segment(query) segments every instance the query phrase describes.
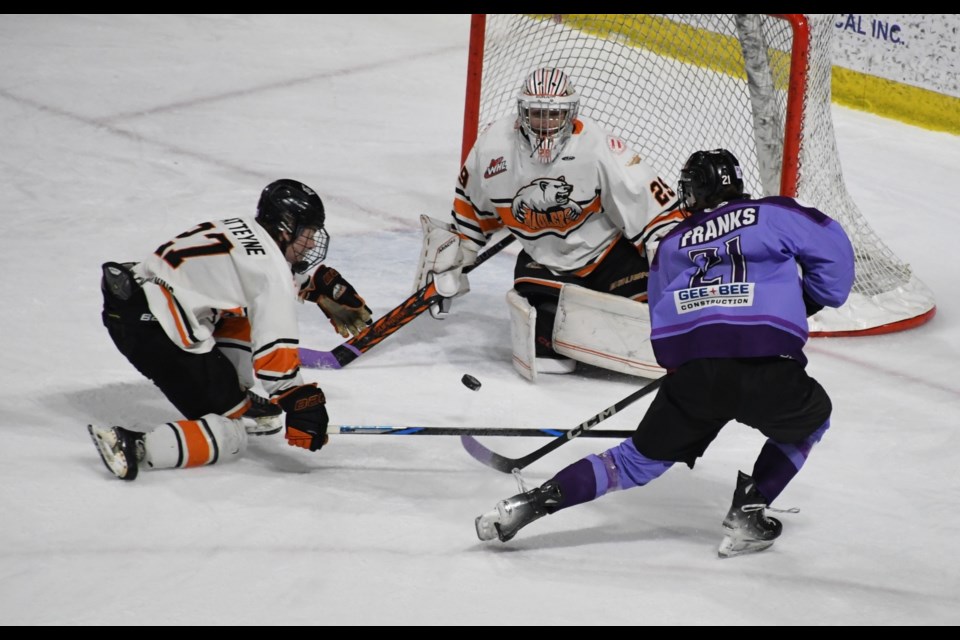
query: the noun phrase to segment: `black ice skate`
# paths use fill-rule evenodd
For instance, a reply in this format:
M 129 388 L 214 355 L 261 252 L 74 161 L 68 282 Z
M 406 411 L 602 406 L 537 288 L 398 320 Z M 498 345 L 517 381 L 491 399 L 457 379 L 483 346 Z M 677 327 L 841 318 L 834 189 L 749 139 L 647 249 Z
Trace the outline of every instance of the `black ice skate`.
M 718 549 L 718 557 L 725 558 L 761 551 L 771 546 L 776 538 L 780 536 L 782 531 L 782 523 L 776 519 L 765 515 L 765 510 L 768 506 L 767 500 L 759 493 L 752 477 L 738 471 L 738 478 L 732 504 L 723 522 L 724 537 Z
M 248 435 L 271 435 L 279 432 L 283 426 L 281 417 L 282 409 L 278 404 L 274 404 L 248 389 L 247 395 L 251 402 L 251 406 L 242 416 L 242 421 Z
M 557 505 L 562 497 L 559 485 L 553 481 L 549 481 L 542 486 L 501 501 L 497 504 L 496 508 L 476 518 L 475 525 L 478 538 L 483 541 L 491 540 L 497 537 L 504 543 L 514 537 L 519 530 L 528 524 L 550 513 L 549 507 Z
M 145 451 L 143 438 L 144 434 L 128 430 L 121 427 L 100 427 L 92 424 L 88 426 L 88 431 L 106 467 L 119 478 L 129 481 L 134 480 L 138 474 L 139 464 L 145 456 Z

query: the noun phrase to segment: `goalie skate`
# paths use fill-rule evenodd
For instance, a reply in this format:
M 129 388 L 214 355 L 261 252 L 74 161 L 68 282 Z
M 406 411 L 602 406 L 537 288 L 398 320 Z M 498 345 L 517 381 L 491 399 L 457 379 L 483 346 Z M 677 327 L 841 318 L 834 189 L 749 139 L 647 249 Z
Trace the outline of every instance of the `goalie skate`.
M 88 431 L 106 467 L 120 479 L 131 481 L 138 477 L 139 463 L 144 457 L 143 433 L 134 432 L 120 427 L 100 427 L 92 424 L 88 426 Z

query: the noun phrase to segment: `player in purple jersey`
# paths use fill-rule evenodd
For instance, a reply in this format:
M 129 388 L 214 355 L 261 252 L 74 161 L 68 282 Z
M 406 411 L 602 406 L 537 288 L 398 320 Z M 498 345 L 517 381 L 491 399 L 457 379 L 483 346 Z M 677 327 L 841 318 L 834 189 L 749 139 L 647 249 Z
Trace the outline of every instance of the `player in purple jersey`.
M 807 317 L 825 306 L 838 307 L 847 299 L 855 276 L 852 244 L 840 225 L 825 214 L 788 197 L 751 198 L 745 193 L 739 162 L 727 149 L 694 152 L 681 170 L 678 191 L 687 216 L 662 238 L 653 256 L 648 290 L 654 354 L 668 371 L 655 398 L 633 436 L 620 445 L 567 466 L 541 486 L 499 502 L 495 509 L 478 517 L 475 523 L 479 539 L 508 541 L 523 527 L 540 517 L 597 498 L 609 492 L 647 484 L 679 461 L 691 468 L 726 424 L 734 420 L 757 430 L 767 438 L 753 466 L 752 476 L 739 471 L 732 504 L 722 524 L 724 536 L 717 553 L 723 558 L 767 549 L 782 532 L 782 523 L 764 513 L 802 467 L 812 449 L 829 427 L 832 404 L 823 387 L 806 373 L 803 347 L 808 338 Z

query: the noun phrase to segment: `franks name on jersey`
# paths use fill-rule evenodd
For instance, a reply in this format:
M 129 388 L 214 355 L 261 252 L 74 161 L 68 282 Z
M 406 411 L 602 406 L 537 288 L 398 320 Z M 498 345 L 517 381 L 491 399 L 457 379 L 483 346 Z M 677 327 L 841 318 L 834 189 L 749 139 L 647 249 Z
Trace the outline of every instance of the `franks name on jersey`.
M 237 218 L 223 220 L 224 225 L 229 229 L 231 233 L 245 250 L 247 255 L 265 255 L 266 253 L 253 231 L 247 225 L 244 220 Z
M 720 216 L 710 219 L 698 224 L 683 232 L 680 242 L 681 248 L 715 240 L 738 229 L 756 224 L 758 219 L 756 207 L 744 207 L 727 212 Z

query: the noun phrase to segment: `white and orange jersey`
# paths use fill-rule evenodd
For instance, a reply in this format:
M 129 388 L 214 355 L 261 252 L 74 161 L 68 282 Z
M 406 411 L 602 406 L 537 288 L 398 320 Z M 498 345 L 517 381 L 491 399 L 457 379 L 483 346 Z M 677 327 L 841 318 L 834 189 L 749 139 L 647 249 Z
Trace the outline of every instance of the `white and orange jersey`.
M 673 207 L 676 202 L 675 191 L 622 139 L 611 135 L 588 117 L 575 120 L 573 134 L 554 162 L 545 165 L 532 155 L 529 145 L 519 140 L 515 117 L 511 116 L 496 121 L 483 132 L 471 150 L 459 175 L 452 213 L 456 229 L 462 237 L 482 246 L 497 229 L 506 226 L 517 237 L 524 249 L 534 260 L 558 274 L 579 270 L 595 261 L 620 234 L 642 248 L 642 233 L 646 224 L 660 213 Z
M 660 241 L 664 237 L 678 224 L 684 219 L 690 215 L 680 207 L 663 212 L 654 218 L 647 224 L 641 237 L 642 244 L 649 262 L 652 263 Z
M 250 344 L 254 373 L 271 396 L 303 383 L 299 368 L 297 302 L 290 266 L 275 242 L 254 219 L 240 217 L 202 223 L 170 240 L 133 269 L 143 288 L 151 311 L 172 341 L 187 352 L 200 353 L 210 352 L 217 344 L 214 334 L 220 322 L 233 318 L 247 321 L 231 323 L 237 339 Z

